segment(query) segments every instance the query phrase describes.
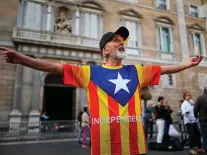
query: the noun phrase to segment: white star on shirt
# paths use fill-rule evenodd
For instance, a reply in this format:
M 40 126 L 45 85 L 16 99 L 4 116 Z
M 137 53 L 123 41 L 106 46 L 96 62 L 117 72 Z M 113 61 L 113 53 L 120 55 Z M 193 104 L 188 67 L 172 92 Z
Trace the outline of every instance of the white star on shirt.
M 118 75 L 117 79 L 113 79 L 109 80 L 111 82 L 115 84 L 116 86 L 114 94 L 116 94 L 119 90 L 123 89 L 129 93 L 130 93 L 128 88 L 126 84 L 132 80 L 125 79 L 124 80 L 118 71 Z

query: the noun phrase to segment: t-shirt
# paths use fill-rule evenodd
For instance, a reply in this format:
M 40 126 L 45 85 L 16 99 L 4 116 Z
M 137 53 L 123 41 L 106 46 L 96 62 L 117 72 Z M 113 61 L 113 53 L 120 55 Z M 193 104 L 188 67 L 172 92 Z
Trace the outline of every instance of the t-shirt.
M 154 85 L 159 83 L 161 71 L 161 66 L 147 66 L 143 67 L 138 65 L 124 65 L 117 67 L 108 67 L 104 65 L 90 65 L 82 66 L 65 64 L 63 65 L 64 71 L 64 83 L 85 89 L 87 96 L 89 107 L 91 130 L 91 155 L 129 155 L 147 153 L 146 144 L 143 127 L 142 119 L 141 98 L 140 94 L 141 88 L 150 85 Z
M 195 104 L 191 102 L 193 102 L 194 101 L 189 101 L 185 100 L 182 104 L 181 106 L 181 110 L 184 120 L 184 124 L 190 123 L 194 123 L 198 121 L 197 120 L 194 115 L 194 108 Z M 187 111 L 189 114 L 186 114 Z
M 81 125 L 82 127 L 89 126 L 89 117 L 88 113 L 84 112 L 83 111 L 82 117 L 82 121 Z

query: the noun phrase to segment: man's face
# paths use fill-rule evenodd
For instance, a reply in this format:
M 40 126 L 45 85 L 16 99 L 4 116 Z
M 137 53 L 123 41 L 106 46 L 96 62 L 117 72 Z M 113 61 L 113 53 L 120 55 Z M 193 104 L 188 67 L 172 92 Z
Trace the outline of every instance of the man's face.
M 166 99 L 163 99 L 163 105 L 167 105 L 168 103 Z
M 105 55 L 109 55 L 107 56 L 110 57 L 116 60 L 120 60 L 124 59 L 126 55 L 125 50 L 124 39 L 118 34 L 116 34 L 110 41 L 106 43 L 105 47 L 104 52 Z
M 167 101 L 164 97 L 164 99 L 159 102 L 163 105 L 166 105 L 167 103 Z

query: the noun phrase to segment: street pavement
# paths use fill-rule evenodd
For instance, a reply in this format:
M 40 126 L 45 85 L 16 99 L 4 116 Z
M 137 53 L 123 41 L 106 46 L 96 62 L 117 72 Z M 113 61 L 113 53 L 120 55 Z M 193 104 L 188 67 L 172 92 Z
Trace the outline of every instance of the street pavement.
M 90 155 L 90 148 L 82 148 L 81 145 L 77 144 L 78 143 L 74 141 L 70 141 L 64 140 L 66 141 L 50 141 L 32 142 L 26 142 L 6 143 L 0 143 L 0 155 Z M 153 151 L 149 151 L 147 155 L 189 155 L 188 151 L 186 150 L 187 151 L 173 152 L 163 152 Z

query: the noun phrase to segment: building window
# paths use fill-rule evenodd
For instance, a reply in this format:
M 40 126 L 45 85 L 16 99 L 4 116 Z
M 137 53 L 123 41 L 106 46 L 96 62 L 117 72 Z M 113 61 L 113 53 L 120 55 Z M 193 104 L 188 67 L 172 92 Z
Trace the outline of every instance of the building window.
M 101 29 L 102 19 L 101 15 L 95 13 L 87 12 L 81 12 L 80 29 L 81 35 L 87 37 L 97 39 L 99 38 L 101 34 L 99 34 L 103 31 Z
M 158 9 L 165 10 L 169 10 L 170 6 L 170 0 L 155 0 L 156 4 L 156 6 Z
M 29 0 L 26 4 L 26 6 L 24 12 L 23 28 L 29 29 L 40 30 L 41 30 L 42 20 L 42 15 L 43 9 L 42 5 L 34 2 L 29 2 Z
M 168 53 L 172 52 L 172 32 L 171 28 L 168 27 L 158 26 L 157 33 L 158 33 L 157 35 L 158 39 L 157 37 L 159 43 L 158 46 L 159 46 L 158 49 L 163 52 Z
M 205 49 L 205 43 L 204 38 L 202 33 L 191 32 L 190 34 L 191 38 L 191 45 L 193 49 L 193 51 L 195 55 L 199 55 L 206 56 Z
M 207 87 L 207 74 L 200 73 L 198 74 L 199 82 L 199 87 L 200 89 L 204 89 L 204 87 Z
M 169 74 L 162 76 L 162 86 L 165 88 L 175 88 L 176 86 L 176 79 L 175 75 Z
M 132 48 L 138 48 L 139 44 L 138 46 L 139 31 L 138 33 L 139 29 L 138 22 L 134 21 L 131 21 L 126 19 L 122 19 L 121 24 L 121 25 L 126 27 L 129 31 L 130 36 L 129 41 L 128 41 L 126 46 Z
M 194 17 L 198 17 L 198 8 L 196 6 L 192 6 L 191 4 L 190 9 L 190 16 Z

